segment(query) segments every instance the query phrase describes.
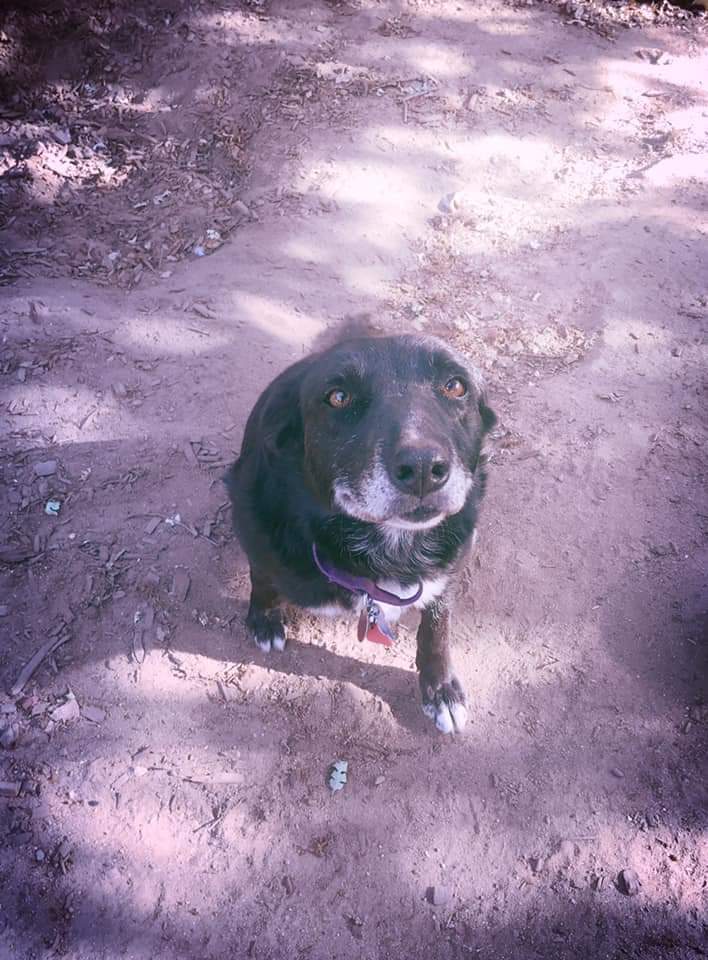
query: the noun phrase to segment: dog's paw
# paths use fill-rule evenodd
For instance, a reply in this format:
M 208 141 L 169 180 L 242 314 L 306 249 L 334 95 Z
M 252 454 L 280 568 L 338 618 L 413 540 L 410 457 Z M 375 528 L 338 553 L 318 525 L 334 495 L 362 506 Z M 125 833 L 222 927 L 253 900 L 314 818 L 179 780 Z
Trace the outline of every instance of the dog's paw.
M 465 696 L 460 684 L 456 677 L 452 676 L 449 681 L 441 682 L 435 687 L 431 684 L 424 683 L 421 679 L 421 687 L 424 713 L 433 720 L 437 728 L 444 733 L 458 733 L 464 728 L 467 722 L 467 712 L 465 704 Z
M 286 641 L 285 628 L 279 612 L 271 612 L 248 617 L 247 625 L 257 647 L 264 653 L 273 651 L 281 652 L 285 649 Z

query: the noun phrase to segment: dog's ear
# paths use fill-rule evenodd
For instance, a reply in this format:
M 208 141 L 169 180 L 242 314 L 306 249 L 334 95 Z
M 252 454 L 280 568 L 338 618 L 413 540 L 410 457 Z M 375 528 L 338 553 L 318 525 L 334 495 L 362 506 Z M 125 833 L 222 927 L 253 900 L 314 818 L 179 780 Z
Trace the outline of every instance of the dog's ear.
M 302 440 L 303 430 L 300 406 L 299 381 L 274 383 L 261 412 L 260 425 L 260 435 L 266 452 L 273 455 L 283 452 L 286 448 Z
M 259 452 L 272 456 L 280 454 L 288 447 L 302 440 L 303 430 L 300 403 L 300 387 L 303 371 L 310 360 L 306 359 L 295 364 L 279 375 L 266 389 L 255 404 L 245 428 L 240 457 Z
M 498 419 L 494 411 L 488 406 L 487 401 L 486 393 L 484 390 L 480 395 L 478 402 L 478 406 L 482 421 L 485 433 L 491 430 L 496 424 Z

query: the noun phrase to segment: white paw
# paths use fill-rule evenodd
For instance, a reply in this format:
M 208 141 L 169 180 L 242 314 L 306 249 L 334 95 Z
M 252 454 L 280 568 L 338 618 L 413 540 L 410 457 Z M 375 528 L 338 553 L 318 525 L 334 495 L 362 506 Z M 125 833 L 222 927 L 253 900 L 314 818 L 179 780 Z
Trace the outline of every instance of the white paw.
M 286 644 L 286 638 L 283 633 L 279 632 L 269 635 L 255 635 L 254 640 L 256 645 L 262 652 L 267 653 L 273 651 L 280 652 L 284 651 Z
M 435 693 L 428 687 L 430 699 L 424 700 L 422 707 L 424 714 L 434 722 L 437 729 L 446 734 L 453 734 L 461 731 L 466 725 L 468 717 L 467 711 L 463 701 L 464 695 L 457 680 L 453 678 L 450 683 L 443 683 Z

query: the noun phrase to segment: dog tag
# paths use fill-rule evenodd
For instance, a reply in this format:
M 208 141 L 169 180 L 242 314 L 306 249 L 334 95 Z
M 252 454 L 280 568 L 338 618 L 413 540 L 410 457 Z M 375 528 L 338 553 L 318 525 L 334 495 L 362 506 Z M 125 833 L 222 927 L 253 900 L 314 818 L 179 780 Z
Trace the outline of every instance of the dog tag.
M 372 642 L 387 646 L 392 646 L 394 642 L 394 637 L 387 623 L 384 615 L 376 603 L 371 597 L 367 596 L 365 609 L 361 613 L 358 624 L 358 638 L 361 642 L 365 638 Z

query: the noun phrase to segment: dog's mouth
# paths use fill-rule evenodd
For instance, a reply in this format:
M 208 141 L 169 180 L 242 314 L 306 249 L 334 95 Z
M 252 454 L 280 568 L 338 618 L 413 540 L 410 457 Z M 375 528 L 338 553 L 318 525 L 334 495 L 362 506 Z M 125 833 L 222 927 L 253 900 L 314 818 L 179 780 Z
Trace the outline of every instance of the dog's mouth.
M 426 523 L 434 517 L 439 516 L 441 512 L 439 508 L 434 507 L 430 505 L 421 504 L 412 510 L 408 512 L 401 514 L 400 519 L 404 520 L 411 523 Z
M 437 507 L 426 505 L 420 505 L 412 510 L 398 514 L 388 519 L 384 523 L 385 527 L 403 530 L 426 530 L 438 525 L 447 515 Z

